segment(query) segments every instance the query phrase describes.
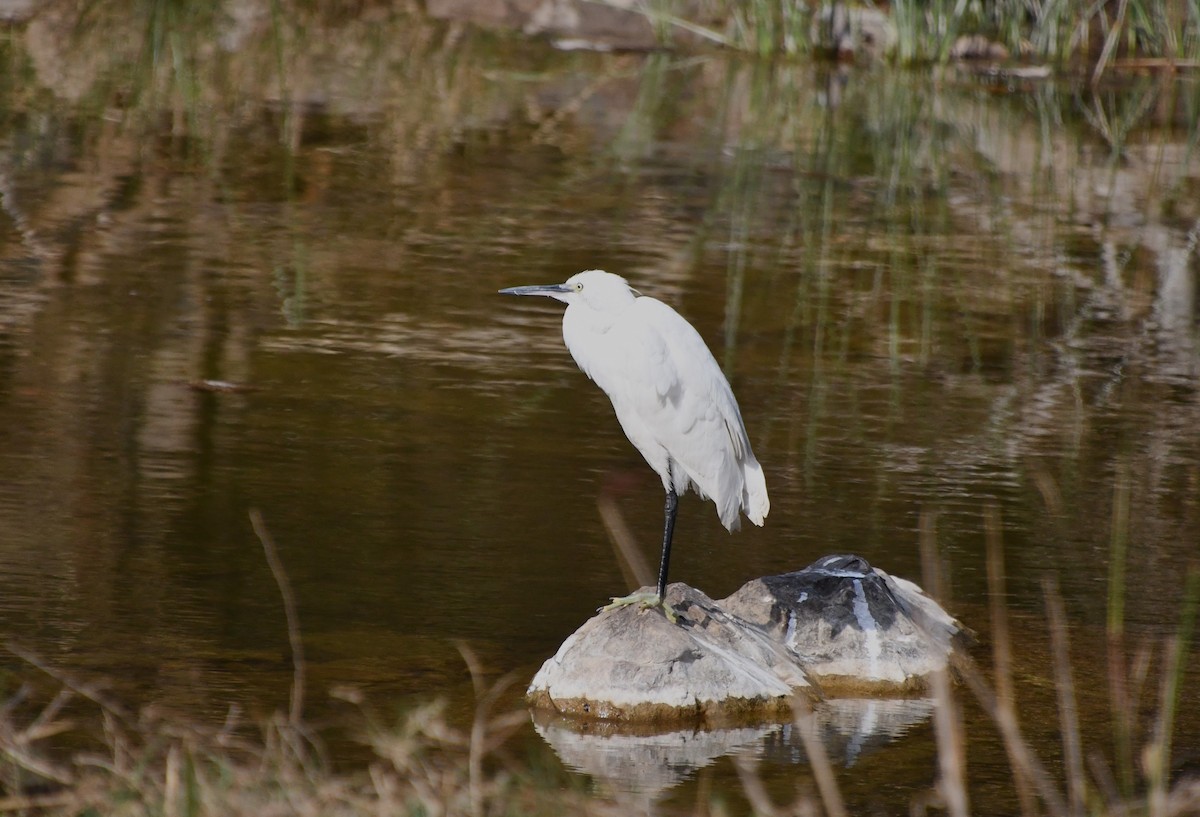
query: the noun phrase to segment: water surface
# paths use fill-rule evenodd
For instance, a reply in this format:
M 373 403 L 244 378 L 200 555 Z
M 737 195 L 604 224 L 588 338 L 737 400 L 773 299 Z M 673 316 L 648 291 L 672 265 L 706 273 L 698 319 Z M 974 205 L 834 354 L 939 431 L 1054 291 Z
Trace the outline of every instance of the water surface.
M 2 46 L 14 78 L 0 92 L 0 619 L 3 636 L 74 672 L 108 679 L 131 702 L 157 701 L 215 720 L 233 703 L 259 715 L 285 706 L 292 670 L 281 600 L 247 513 L 261 511 L 299 599 L 313 718 L 335 711 L 327 690 L 353 686 L 385 708 L 439 693 L 465 708 L 472 698 L 458 642 L 479 653 L 491 679 L 514 671 L 522 681 L 608 596 L 628 590 L 596 505 L 612 497 L 651 561 L 657 557 L 662 489 L 562 346 L 557 305 L 497 297 L 502 286 L 560 281 L 582 268 L 604 267 L 679 309 L 703 334 L 732 381 L 772 495 L 769 524 L 730 536 L 695 495 L 682 500 L 672 575 L 721 598 L 752 577 L 799 568 L 830 552 L 856 552 L 890 573 L 921 580 L 920 520 L 935 520 L 946 604 L 988 642 L 984 512 L 993 506 L 1001 518 L 1019 685 L 1035 745 L 1051 758 L 1058 752 L 1041 580 L 1054 577 L 1065 597 L 1089 743 L 1109 751 L 1103 644 L 1113 539 L 1126 542 L 1126 638 L 1156 646 L 1180 621 L 1184 572 L 1200 544 L 1200 324 L 1197 320 L 1200 223 L 1196 80 L 1145 77 L 1094 91 L 1068 82 L 1002 83 L 969 74 L 744 62 L 724 56 L 569 54 L 502 35 L 391 18 L 370 24 L 319 23 L 279 52 L 234 39 L 208 49 L 199 30 L 190 61 L 145 62 L 138 47 L 85 48 L 123 23 L 103 20 L 69 36 L 50 22 Z M 868 747 L 841 747 L 849 799 L 897 811 L 934 781 L 932 730 L 922 714 Z M 997 811 L 1012 808 L 1007 759 L 985 718 L 968 706 L 973 797 Z M 753 739 L 775 791 L 790 792 L 803 767 L 783 732 Z M 726 760 L 664 796 L 682 804 L 734 778 Z M 1200 723 L 1186 706 L 1175 745 L 1200 747 Z

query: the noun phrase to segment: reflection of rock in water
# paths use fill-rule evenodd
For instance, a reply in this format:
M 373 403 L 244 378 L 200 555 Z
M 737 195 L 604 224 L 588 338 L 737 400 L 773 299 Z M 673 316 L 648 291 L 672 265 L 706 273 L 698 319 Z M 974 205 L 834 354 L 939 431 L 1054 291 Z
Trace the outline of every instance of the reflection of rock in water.
M 656 734 L 610 723 L 582 723 L 532 710 L 535 729 L 568 768 L 590 775 L 617 791 L 637 794 L 651 802 L 685 779 L 721 757 L 741 751 L 784 764 L 808 763 L 798 732 L 791 723 L 709 730 L 685 729 Z M 931 715 L 934 701 L 924 698 L 891 700 L 845 699 L 822 702 L 813 707 L 823 745 L 831 760 L 850 768 L 864 754 L 899 738 Z
M 533 714 L 535 729 L 568 768 L 594 777 L 619 792 L 636 793 L 649 800 L 653 800 L 716 759 L 746 747 L 755 746 L 755 754 L 760 750 L 762 738 L 781 729 L 778 724 L 711 730 L 684 729 L 657 734 L 623 731 L 605 724 L 591 724 L 583 731 L 578 723 L 544 714 L 534 709 Z
M 831 760 L 852 767 L 862 755 L 900 738 L 915 726 L 927 720 L 932 715 L 934 700 L 926 698 L 884 700 L 876 699 L 833 699 L 813 706 L 823 744 Z M 786 724 L 764 741 L 762 755 L 766 759 L 782 763 L 808 762 L 800 739 L 793 724 Z

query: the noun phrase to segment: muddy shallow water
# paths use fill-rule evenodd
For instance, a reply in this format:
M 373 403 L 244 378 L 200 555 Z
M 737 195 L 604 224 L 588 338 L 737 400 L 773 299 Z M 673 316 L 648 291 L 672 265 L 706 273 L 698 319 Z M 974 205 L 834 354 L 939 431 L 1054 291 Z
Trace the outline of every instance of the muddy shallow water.
M 561 343 L 558 306 L 496 296 L 502 286 L 560 281 L 581 268 L 604 267 L 674 306 L 697 326 L 732 381 L 772 496 L 767 526 L 727 535 L 709 504 L 683 499 L 671 575 L 720 598 L 755 576 L 798 568 L 830 552 L 854 552 L 892 573 L 920 581 L 919 524 L 934 520 L 947 606 L 988 640 L 984 513 L 993 506 L 1001 520 L 1020 703 L 1038 748 L 1058 752 L 1041 581 L 1055 578 L 1066 602 L 1086 737 L 1099 752 L 1110 751 L 1103 649 L 1114 541 L 1125 548 L 1125 638 L 1158 646 L 1181 616 L 1185 571 L 1200 550 L 1200 174 L 1197 82 L 1144 77 L 1094 91 L 1067 82 L 1003 83 L 955 71 L 918 73 L 663 55 L 560 53 L 543 44 L 430 22 L 392 19 L 296 33 L 281 50 L 197 36 L 189 60 L 146 63 L 135 42 L 101 50 L 120 20 L 68 35 L 48 23 L 0 46 L 12 76 L 0 91 L 0 618 L 2 635 L 75 672 L 107 678 L 132 701 L 154 700 L 217 719 L 234 703 L 255 714 L 285 706 L 291 666 L 280 598 L 247 514 L 257 507 L 271 531 L 298 598 L 314 717 L 329 713 L 328 689 L 352 686 L 387 707 L 438 693 L 468 707 L 472 690 L 455 642 L 477 651 L 491 676 L 528 674 L 608 596 L 628 589 L 596 505 L 610 497 L 652 561 L 657 555 L 662 488 L 622 435 L 605 398 L 574 366 Z M 916 704 L 875 735 L 844 738 L 840 760 L 850 801 L 896 811 L 934 780 L 929 713 Z M 1009 809 L 1011 778 L 995 732 L 967 705 L 974 803 Z M 794 745 L 778 730 L 750 737 L 776 790 L 790 792 L 798 766 Z M 702 787 L 734 780 L 728 761 L 716 761 L 665 796 L 686 804 Z M 1184 706 L 1175 743 L 1183 765 L 1196 762 L 1200 721 Z M 1185 694 L 1200 695 L 1194 657 Z

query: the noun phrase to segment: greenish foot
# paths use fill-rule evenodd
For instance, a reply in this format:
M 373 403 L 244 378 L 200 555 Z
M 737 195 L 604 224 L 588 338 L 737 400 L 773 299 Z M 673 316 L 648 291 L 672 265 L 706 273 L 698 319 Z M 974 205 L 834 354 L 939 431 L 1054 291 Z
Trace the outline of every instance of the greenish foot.
M 660 608 L 668 620 L 673 624 L 678 624 L 678 618 L 675 612 L 657 592 L 641 592 L 622 597 L 613 597 L 608 605 L 601 607 L 599 611 L 609 611 L 637 603 L 642 609 Z

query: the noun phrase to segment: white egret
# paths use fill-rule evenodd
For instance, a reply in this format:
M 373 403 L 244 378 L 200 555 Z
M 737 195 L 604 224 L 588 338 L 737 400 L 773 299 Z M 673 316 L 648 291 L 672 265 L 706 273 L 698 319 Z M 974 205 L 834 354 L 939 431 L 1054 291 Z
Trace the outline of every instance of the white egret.
M 615 599 L 604 610 L 637 602 L 643 607 L 661 607 L 672 622 L 676 617 L 664 601 L 678 496 L 692 486 L 702 498 L 712 498 L 723 526 L 732 531 L 739 527 L 739 511 L 761 527 L 770 508 L 763 470 L 752 451 L 736 399 L 722 371 L 697 331 L 669 305 L 633 290 L 622 277 L 596 269 L 577 273 L 561 284 L 512 287 L 500 290 L 500 294 L 546 296 L 568 304 L 563 319 L 563 340 L 579 368 L 609 396 L 623 431 L 662 480 L 666 495 L 662 552 L 656 593 L 639 593 Z

